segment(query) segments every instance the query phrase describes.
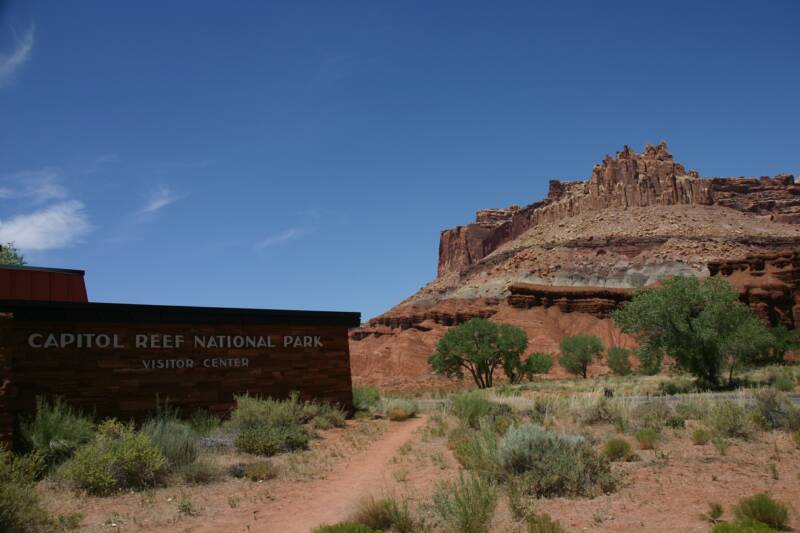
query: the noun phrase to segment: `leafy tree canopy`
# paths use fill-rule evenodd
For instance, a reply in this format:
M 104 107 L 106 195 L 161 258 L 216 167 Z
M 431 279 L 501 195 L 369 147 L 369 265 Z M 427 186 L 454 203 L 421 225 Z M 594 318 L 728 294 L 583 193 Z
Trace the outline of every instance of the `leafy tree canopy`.
M 719 386 L 723 371 L 728 370 L 728 383 L 732 382 L 734 370 L 758 360 L 774 345 L 774 337 L 760 319 L 753 314 L 749 307 L 739 301 L 737 292 L 726 282 L 718 278 L 711 278 L 701 281 L 692 277 L 675 277 L 664 282 L 661 286 L 640 292 L 625 306 L 614 313 L 614 320 L 624 332 L 638 336 L 641 343 L 640 353 L 660 354 L 665 352 L 673 357 L 679 366 L 691 372 L 706 386 Z
M 475 318 L 457 326 L 450 328 L 438 343 L 436 350 L 428 359 L 434 371 L 438 374 L 453 378 L 463 378 L 465 370 L 469 373 L 479 388 L 492 387 L 494 371 L 501 367 L 512 382 L 518 381 L 523 374 L 521 356 L 527 346 L 527 334 L 520 328 L 508 324 L 499 325 L 487 319 Z
M 7 265 L 16 265 L 20 266 L 25 264 L 24 257 L 12 242 L 5 245 L 0 245 L 0 264 Z
M 601 339 L 595 336 L 587 335 L 578 335 L 564 338 L 560 344 L 561 356 L 558 363 L 569 372 L 587 378 L 587 374 L 588 368 L 593 359 L 601 355 L 604 349 Z

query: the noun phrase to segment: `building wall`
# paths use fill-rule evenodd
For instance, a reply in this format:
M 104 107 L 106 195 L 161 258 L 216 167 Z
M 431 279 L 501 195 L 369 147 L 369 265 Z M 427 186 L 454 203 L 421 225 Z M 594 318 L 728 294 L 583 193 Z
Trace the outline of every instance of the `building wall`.
M 31 315 L 18 318 L 1 320 L 0 367 L 12 382 L 11 394 L 0 394 L 0 413 L 7 413 L 18 421 L 19 415 L 33 413 L 37 396 L 59 397 L 75 407 L 98 417 L 140 418 L 152 412 L 160 401 L 178 407 L 186 414 L 202 408 L 223 415 L 235 405 L 234 396 L 245 394 L 282 398 L 297 390 L 302 397 L 336 403 L 349 410 L 353 407 L 347 324 L 298 324 L 188 323 L 146 319 L 128 322 L 49 320 L 31 320 Z M 8 432 L 9 420 L 0 420 L 0 434 Z M 100 334 L 111 343 L 106 347 L 97 346 Z M 249 339 L 251 344 L 236 348 L 237 339 Z M 145 336 L 149 343 L 137 346 L 137 336 Z M 195 337 L 206 340 L 206 347 L 195 343 Z M 259 338 L 269 346 L 253 347 Z M 87 340 L 92 334 L 93 345 L 89 347 Z M 218 346 L 209 346 L 216 337 Z M 76 345 L 80 336 L 84 346 Z

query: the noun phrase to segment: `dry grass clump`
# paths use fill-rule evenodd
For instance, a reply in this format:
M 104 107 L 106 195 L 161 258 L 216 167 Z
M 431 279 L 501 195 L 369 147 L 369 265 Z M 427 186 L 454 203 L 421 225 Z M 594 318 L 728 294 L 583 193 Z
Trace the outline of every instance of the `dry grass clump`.
M 756 414 L 757 420 L 761 426 L 768 430 L 778 429 L 782 430 L 793 431 L 800 430 L 800 407 L 795 406 L 789 398 L 783 393 L 774 389 L 763 389 L 755 393 L 755 400 L 754 409 Z
M 553 520 L 549 514 L 545 513 L 534 514 L 529 517 L 526 524 L 528 533 L 567 533 L 567 530 L 557 521 Z
M 392 399 L 385 402 L 384 411 L 388 419 L 394 421 L 402 421 L 414 417 L 418 411 L 418 407 L 415 401 L 404 399 Z
M 641 449 L 653 449 L 659 438 L 659 433 L 654 429 L 648 428 L 644 428 L 639 430 L 635 433 L 635 437 Z
M 497 490 L 495 484 L 484 477 L 476 476 L 465 477 L 461 476 L 458 482 L 446 482 L 439 484 L 433 496 L 433 509 L 446 526 L 447 530 L 456 533 L 483 533 L 488 531 L 497 505 Z
M 627 461 L 634 455 L 631 446 L 626 439 L 619 437 L 608 439 L 603 449 L 603 455 L 611 461 Z
M 351 517 L 349 521 L 365 525 L 372 529 L 383 531 L 392 531 L 398 533 L 413 533 L 415 526 L 415 522 L 406 502 L 400 502 L 390 497 L 379 498 L 369 497 L 360 503 L 355 513 Z
M 734 401 L 728 400 L 719 400 L 711 409 L 706 417 L 706 424 L 711 428 L 715 435 L 724 438 L 737 438 L 745 440 L 749 440 L 753 438 L 757 431 L 752 412 L 742 405 Z
M 312 533 L 382 533 L 379 531 L 371 528 L 363 524 L 348 522 L 342 522 L 334 525 L 322 525 L 314 529 Z
M 697 428 L 692 432 L 691 437 L 693 444 L 698 445 L 705 445 L 711 440 L 712 436 L 708 430 L 704 428 Z

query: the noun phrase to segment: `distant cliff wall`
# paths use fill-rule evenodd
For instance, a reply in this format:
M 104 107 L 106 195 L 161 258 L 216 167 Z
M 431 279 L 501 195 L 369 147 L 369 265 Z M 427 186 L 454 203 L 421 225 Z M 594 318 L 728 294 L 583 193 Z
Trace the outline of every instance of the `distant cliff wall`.
M 642 207 L 656 205 L 717 205 L 770 217 L 779 222 L 798 224 L 800 220 L 800 185 L 796 184 L 793 176 L 786 174 L 773 177 L 749 178 L 701 178 L 695 170 L 686 171 L 683 165 L 674 162 L 664 142 L 656 146 L 647 145 L 641 155 L 626 147 L 613 158 L 609 156 L 595 166 L 589 180 L 572 182 L 550 181 L 549 192 L 545 200 L 527 206 L 479 210 L 474 223 L 441 231 L 437 275 L 461 272 L 488 255 L 504 243 L 514 239 L 534 225 L 551 223 L 588 211 L 595 211 L 610 207 Z

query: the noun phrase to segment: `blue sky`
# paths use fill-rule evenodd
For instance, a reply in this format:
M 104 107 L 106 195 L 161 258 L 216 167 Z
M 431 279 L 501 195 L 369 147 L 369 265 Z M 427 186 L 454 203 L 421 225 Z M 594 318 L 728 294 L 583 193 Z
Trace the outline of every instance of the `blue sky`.
M 596 161 L 628 144 L 639 151 L 645 143 L 667 140 L 676 159 L 705 176 L 800 174 L 800 3 L 794 1 L 645 3 L 639 2 L 214 2 L 0 1 L 0 239 L 15 239 L 33 265 L 84 269 L 91 300 L 140 303 L 361 311 L 365 319 L 388 309 L 435 277 L 440 230 L 471 221 L 477 208 L 531 203 L 546 194 L 548 178 L 585 179 Z

